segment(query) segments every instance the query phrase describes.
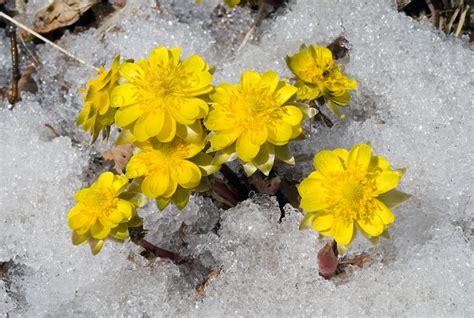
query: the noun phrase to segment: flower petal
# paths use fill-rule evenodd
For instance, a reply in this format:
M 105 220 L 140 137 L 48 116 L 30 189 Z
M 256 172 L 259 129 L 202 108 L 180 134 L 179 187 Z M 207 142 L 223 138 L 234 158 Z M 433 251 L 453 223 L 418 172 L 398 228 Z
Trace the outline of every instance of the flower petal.
M 109 171 L 102 173 L 98 178 L 98 179 L 97 183 L 100 188 L 111 188 L 114 181 L 114 174 L 111 172 L 107 172 Z
M 260 149 L 260 146 L 258 145 L 253 144 L 251 140 L 251 135 L 248 133 L 244 132 L 238 139 L 236 145 L 236 151 L 238 156 L 241 160 L 245 162 L 249 162 L 250 161 L 256 157 Z
M 241 80 L 240 78 L 241 85 L 244 90 L 249 90 L 258 85 L 258 83 L 261 79 L 261 75 L 256 72 L 252 70 L 246 70 L 241 76 Z
M 326 176 L 330 175 L 333 172 L 337 172 L 345 170 L 342 163 L 338 156 L 331 151 L 323 150 L 316 155 L 314 159 L 314 165 L 317 171 Z
M 201 172 L 199 168 L 195 164 L 190 162 L 186 160 L 181 160 L 175 164 L 172 169 L 172 178 L 176 180 L 177 183 L 183 187 L 187 188 L 191 188 L 199 184 L 201 177 Z
M 333 214 L 325 212 L 320 212 L 322 213 L 317 213 L 315 217 L 312 222 L 312 227 L 319 232 L 327 231 L 327 230 L 331 228 L 333 224 L 334 218 Z
M 135 105 L 130 105 L 132 106 L 121 107 L 115 114 L 115 124 L 119 127 L 124 127 L 130 124 L 139 118 L 143 113 L 139 106 Z
M 395 217 L 391 211 L 385 204 L 380 201 L 376 199 L 375 198 L 375 202 L 378 208 L 378 210 L 376 212 L 379 217 L 382 221 L 385 226 L 386 226 L 393 223 L 395 219 Z
M 391 171 L 385 171 L 381 173 L 376 177 L 376 181 L 377 193 L 379 194 L 387 192 L 397 187 L 398 183 L 399 183 L 400 179 L 399 175 L 395 172 Z
M 268 71 L 262 74 L 259 82 L 259 86 L 263 87 L 267 90 L 268 90 L 269 95 L 273 93 L 277 87 L 279 83 L 279 77 L 277 73 L 273 71 Z
M 356 169 L 366 171 L 370 163 L 372 154 L 372 150 L 370 146 L 366 144 L 359 144 L 352 148 L 348 154 L 347 167 L 350 169 Z
M 370 236 L 373 237 L 379 236 L 384 230 L 384 224 L 383 222 L 378 215 L 374 213 L 374 214 L 369 216 L 365 218 L 359 218 L 357 221 L 358 225 L 360 226 L 362 230 Z
M 164 116 L 165 116 L 162 128 L 160 132 L 156 137 L 159 141 L 165 143 L 169 142 L 175 137 L 176 133 L 176 122 L 174 118 L 167 113 L 169 112 L 164 112 Z
M 145 78 L 145 73 L 141 67 L 136 64 L 128 62 L 124 62 L 121 66 L 119 71 L 120 75 L 124 77 L 127 81 L 132 82 L 136 82 L 140 81 Z
M 335 239 L 337 243 L 341 245 L 346 246 L 350 244 L 353 238 L 354 234 L 354 221 L 335 217 L 333 221 L 333 224 L 331 228 L 331 236 Z
M 159 171 L 160 172 L 145 177 L 142 183 L 141 188 L 142 192 L 149 198 L 155 198 L 161 196 L 168 188 L 170 180 L 169 181 L 169 176 L 168 172 Z
M 300 124 L 303 119 L 303 114 L 299 107 L 293 106 L 284 106 L 283 108 L 282 106 L 283 114 L 282 119 L 286 122 L 292 126 L 295 126 Z
M 277 90 L 276 95 L 276 100 L 279 105 L 283 105 L 284 104 L 293 96 L 298 92 L 298 88 L 289 84 L 285 83 L 285 85 Z
M 105 226 L 99 222 L 97 221 L 91 226 L 90 230 L 91 236 L 96 239 L 101 240 L 105 239 L 108 235 L 110 232 L 110 228 Z
M 110 102 L 110 107 L 121 107 L 133 105 L 138 102 L 138 88 L 134 84 L 126 83 L 117 86 L 111 91 Z

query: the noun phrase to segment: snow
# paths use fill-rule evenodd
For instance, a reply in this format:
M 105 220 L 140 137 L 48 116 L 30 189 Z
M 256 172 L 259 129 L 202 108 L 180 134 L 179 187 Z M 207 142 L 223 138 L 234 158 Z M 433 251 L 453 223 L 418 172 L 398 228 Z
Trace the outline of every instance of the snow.
M 226 17 L 218 17 L 213 9 L 219 1 L 207 1 L 196 7 L 193 1 L 161 1 L 161 9 L 154 8 L 155 1 L 133 1 L 120 13 L 108 32 L 92 30 L 64 36 L 58 43 L 95 66 L 109 65 L 114 55 L 120 53 L 123 58 L 144 58 L 155 45 L 180 46 L 185 57 L 196 52 L 217 67 L 215 82 L 237 82 L 241 72 L 247 69 L 262 71 L 272 69 L 289 78 L 283 56 L 295 53 L 302 42 L 326 45 L 342 33 L 351 44 L 350 56 L 345 62 L 345 71 L 360 83 L 342 122 L 336 119 L 334 128 L 307 125 L 307 139 L 293 146 L 295 151 L 311 156 L 318 151 L 370 141 L 377 154 L 383 155 L 396 167 L 408 167 L 408 172 L 401 184 L 401 189 L 414 195 L 410 202 L 394 210 L 397 218 L 391 229 L 392 238 L 375 247 L 358 237 L 349 251 L 350 256 L 366 252 L 372 256 L 373 263 L 363 268 L 350 267 L 346 276 L 328 282 L 317 275 L 316 253 L 324 244 L 313 231 L 297 231 L 301 213 L 287 205 L 287 216 L 279 223 L 280 210 L 271 197 L 257 195 L 228 211 L 217 210 L 209 199 L 193 196 L 189 205 L 181 213 L 172 207 L 160 213 L 151 204 L 139 212 L 145 219 L 149 242 L 197 258 L 197 265 L 191 270 L 158 260 L 148 261 L 139 255 L 140 249 L 130 243 L 119 245 L 108 241 L 99 256 L 92 257 L 87 246 L 72 247 L 65 217 L 73 202 L 72 196 L 79 188 L 90 183 L 97 173 L 91 158 L 111 144 L 88 145 L 89 137 L 75 127 L 74 122 L 81 105 L 77 91 L 93 74 L 91 70 L 62 55 L 49 46 L 43 46 L 38 53 L 44 65 L 35 76 L 40 90 L 34 95 L 26 94 L 12 111 L 0 104 L 0 242 L 0 263 L 12 260 L 15 264 L 0 283 L 0 314 L 12 317 L 51 316 L 290 316 L 317 315 L 362 316 L 474 316 L 473 241 L 473 115 L 472 52 L 463 41 L 450 38 L 397 12 L 390 1 L 297 1 L 278 11 L 274 20 L 265 20 L 257 33 L 260 41 L 251 41 L 236 54 L 236 50 L 255 15 L 243 8 L 232 9 Z M 5 85 L 10 65 L 6 39 L 2 34 L 0 42 L 0 84 Z M 309 160 L 280 172 L 299 180 L 312 169 Z M 195 288 L 211 269 L 222 271 L 205 286 L 205 295 L 197 295 Z M 187 226 L 184 244 L 178 233 L 183 221 Z M 45 123 L 55 128 L 59 137 Z

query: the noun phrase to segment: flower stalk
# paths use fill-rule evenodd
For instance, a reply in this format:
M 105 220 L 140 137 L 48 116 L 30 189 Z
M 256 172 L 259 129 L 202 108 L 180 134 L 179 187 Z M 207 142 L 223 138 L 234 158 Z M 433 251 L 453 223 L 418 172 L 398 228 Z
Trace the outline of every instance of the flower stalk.
M 174 252 L 161 248 L 142 238 L 138 240 L 133 242 L 138 245 L 142 247 L 147 251 L 160 258 L 165 259 L 172 261 L 176 265 L 188 265 L 188 266 L 192 264 L 194 260 L 188 257 L 184 257 Z

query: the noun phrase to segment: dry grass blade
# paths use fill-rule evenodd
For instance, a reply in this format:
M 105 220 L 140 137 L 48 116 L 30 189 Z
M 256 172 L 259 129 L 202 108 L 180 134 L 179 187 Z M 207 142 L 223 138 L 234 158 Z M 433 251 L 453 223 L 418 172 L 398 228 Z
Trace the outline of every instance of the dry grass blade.
M 36 37 L 40 39 L 46 43 L 52 46 L 64 54 L 84 65 L 88 66 L 90 68 L 98 71 L 98 69 L 88 63 L 77 57 L 63 48 L 54 43 L 41 35 L 35 31 L 26 26 L 15 19 L 9 16 L 2 12 L 0 12 L 0 17 L 4 18 L 5 19 L 26 31 L 30 33 Z
M 466 17 L 468 10 L 469 12 L 470 7 L 468 4 L 463 11 L 460 17 L 456 31 L 454 34 L 455 37 L 459 37 L 460 33 L 461 35 L 462 28 L 464 24 Z

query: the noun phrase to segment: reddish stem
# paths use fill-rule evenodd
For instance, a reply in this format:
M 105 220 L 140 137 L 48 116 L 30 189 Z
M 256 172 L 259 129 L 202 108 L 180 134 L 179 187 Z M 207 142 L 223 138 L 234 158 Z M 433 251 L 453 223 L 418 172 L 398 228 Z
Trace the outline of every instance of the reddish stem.
M 166 250 L 156 246 L 148 241 L 144 239 L 141 239 L 136 242 L 136 244 L 142 247 L 149 252 L 153 253 L 156 256 L 165 259 L 171 260 L 174 264 L 179 265 L 185 264 L 190 265 L 192 264 L 193 260 L 193 259 L 183 257 L 176 253 L 168 250 Z
M 237 191 L 238 201 L 240 202 L 245 200 L 248 198 L 248 194 L 250 190 L 246 185 L 242 183 L 242 182 L 235 172 L 231 169 L 225 164 L 222 164 L 221 167 L 220 171 L 229 182 L 232 187 Z
M 222 181 L 215 179 L 214 182 L 213 191 L 219 196 L 223 198 L 226 202 L 222 202 L 225 204 L 230 207 L 232 207 L 236 206 L 239 202 L 239 201 L 236 194 L 227 187 Z

